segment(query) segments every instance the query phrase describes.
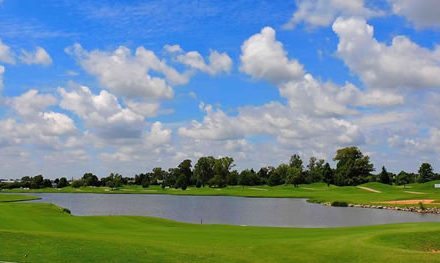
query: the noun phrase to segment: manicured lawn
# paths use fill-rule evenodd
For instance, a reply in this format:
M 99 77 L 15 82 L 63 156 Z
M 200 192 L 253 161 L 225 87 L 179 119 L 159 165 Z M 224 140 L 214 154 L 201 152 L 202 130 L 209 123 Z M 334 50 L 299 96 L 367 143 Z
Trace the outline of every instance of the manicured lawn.
M 180 189 L 162 189 L 158 186 L 151 186 L 145 189 L 140 186 L 125 186 L 117 190 L 112 190 L 106 187 L 82 187 L 77 189 L 69 187 L 59 189 L 49 188 L 34 190 L 27 190 L 15 189 L 7 192 L 46 192 L 91 193 L 108 193 L 114 194 L 121 193 L 154 194 L 191 195 L 216 195 L 235 196 L 258 197 L 282 197 L 307 198 L 314 202 L 322 202 L 343 201 L 355 204 L 378 204 L 383 201 L 426 199 L 434 200 L 433 204 L 425 205 L 428 207 L 440 207 L 440 189 L 435 189 L 433 185 L 440 182 L 436 181 L 423 184 L 412 184 L 405 187 L 401 186 L 393 186 L 376 183 L 368 183 L 357 187 L 351 186 L 341 187 L 333 186 L 327 187 L 327 185 L 322 183 L 307 185 L 302 185 L 298 188 L 289 185 L 285 185 L 273 187 L 265 186 L 249 186 L 245 187 L 237 186 L 231 186 L 224 188 L 218 189 L 206 187 L 202 188 L 191 187 L 184 191 Z M 397 206 L 416 206 L 414 205 L 394 205 Z
M 433 262 L 440 261 L 440 223 L 404 224 L 362 227 L 315 229 L 252 227 L 184 224 L 156 218 L 119 216 L 91 217 L 71 216 L 54 205 L 42 203 L 5 203 L 0 203 L 0 261 L 29 262 Z
M 12 202 L 19 201 L 34 200 L 39 198 L 31 196 L 26 195 L 10 194 L 0 194 L 0 202 Z

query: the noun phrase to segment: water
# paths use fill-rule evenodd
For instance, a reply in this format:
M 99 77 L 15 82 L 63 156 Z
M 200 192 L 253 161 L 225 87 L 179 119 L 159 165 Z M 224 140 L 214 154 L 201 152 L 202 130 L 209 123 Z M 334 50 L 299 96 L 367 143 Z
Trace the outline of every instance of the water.
M 183 222 L 195 223 L 264 226 L 319 227 L 353 226 L 410 222 L 440 221 L 440 215 L 426 214 L 421 214 L 399 211 L 374 209 L 339 207 L 331 207 L 309 203 L 304 199 L 278 198 L 252 198 L 217 196 L 183 196 L 143 194 L 82 194 L 44 193 L 42 194 L 32 194 L 43 198 L 36 202 L 49 202 L 70 209 L 72 214 L 81 216 L 94 215 L 125 215 L 148 216 L 165 218 Z

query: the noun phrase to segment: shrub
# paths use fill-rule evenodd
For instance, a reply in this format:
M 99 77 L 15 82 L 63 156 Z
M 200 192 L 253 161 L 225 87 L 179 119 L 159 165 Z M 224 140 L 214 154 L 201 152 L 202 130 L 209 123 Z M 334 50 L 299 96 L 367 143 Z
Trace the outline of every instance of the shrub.
M 348 205 L 348 203 L 344 201 L 333 201 L 331 204 L 331 206 L 338 207 L 347 207 Z
M 67 208 L 62 208 L 62 212 L 64 213 L 71 214 L 71 211 Z

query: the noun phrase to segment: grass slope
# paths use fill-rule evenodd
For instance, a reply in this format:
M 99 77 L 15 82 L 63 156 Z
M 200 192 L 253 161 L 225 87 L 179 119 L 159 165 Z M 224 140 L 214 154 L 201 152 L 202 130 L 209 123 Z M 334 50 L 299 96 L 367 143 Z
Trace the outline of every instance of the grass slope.
M 440 248 L 440 223 L 407 224 L 342 228 L 316 229 L 250 227 L 215 225 L 198 225 L 181 223 L 155 218 L 118 216 L 96 217 L 77 217 L 64 213 L 61 208 L 46 203 L 0 203 L 0 261 L 29 262 L 440 262 L 440 254 L 436 253 Z
M 405 187 L 401 186 L 394 186 L 377 183 L 369 183 L 362 185 L 363 188 L 348 186 L 342 187 L 332 186 L 328 187 L 322 183 L 306 185 L 301 185 L 298 189 L 287 185 L 273 187 L 265 186 L 254 186 L 250 187 L 232 186 L 219 189 L 215 189 L 207 187 L 203 188 L 199 188 L 191 187 L 184 191 L 179 189 L 162 189 L 158 186 L 152 186 L 146 189 L 139 186 L 125 186 L 117 190 L 112 190 L 106 187 L 82 187 L 77 189 L 69 187 L 58 189 L 51 188 L 32 190 L 15 189 L 6 192 L 54 192 L 58 193 L 62 192 L 73 193 L 113 193 L 160 194 L 185 195 L 212 195 L 235 196 L 258 197 L 280 197 L 307 198 L 314 202 L 322 202 L 343 201 L 355 204 L 377 204 L 381 202 L 399 200 L 424 199 L 433 199 L 435 204 L 430 204 L 425 206 L 432 207 L 440 207 L 440 189 L 434 189 L 434 183 L 440 183 L 439 180 L 422 184 L 412 184 Z M 365 188 L 369 188 L 375 190 L 376 192 L 366 190 Z M 410 205 L 397 205 L 400 206 L 412 206 Z

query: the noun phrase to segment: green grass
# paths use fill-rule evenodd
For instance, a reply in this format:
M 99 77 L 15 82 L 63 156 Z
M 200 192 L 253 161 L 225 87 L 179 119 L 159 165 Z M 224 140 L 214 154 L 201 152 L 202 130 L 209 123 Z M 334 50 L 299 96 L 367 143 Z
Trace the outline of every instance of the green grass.
M 125 186 L 117 190 L 112 190 L 106 187 L 85 187 L 77 188 L 68 187 L 61 189 L 50 188 L 33 190 L 26 190 L 16 189 L 8 191 L 17 193 L 22 192 L 47 192 L 88 193 L 105 193 L 118 194 L 116 193 L 157 194 L 186 195 L 211 195 L 234 196 L 257 197 L 277 197 L 306 198 L 313 202 L 326 202 L 330 203 L 336 201 L 347 202 L 353 204 L 378 204 L 386 201 L 416 199 L 434 199 L 436 204 L 425 205 L 428 207 L 440 207 L 440 189 L 434 189 L 433 185 L 440 181 L 434 181 L 422 184 L 412 184 L 405 187 L 401 186 L 393 186 L 376 183 L 368 183 L 360 186 L 373 189 L 380 192 L 372 192 L 353 186 L 343 187 L 331 186 L 321 183 L 306 185 L 302 185 L 298 188 L 289 185 L 285 185 L 273 187 L 265 186 L 255 186 L 251 187 L 231 186 L 219 189 L 215 189 L 207 187 L 203 188 L 199 188 L 191 187 L 184 191 L 179 189 L 162 189 L 158 186 L 152 186 L 145 189 L 139 186 Z M 398 205 L 401 206 L 416 206 L 414 205 Z
M 39 198 L 31 196 L 24 195 L 10 194 L 0 194 L 0 202 L 8 202 L 25 201 L 39 199 Z
M 432 252 L 440 249 L 440 223 L 405 224 L 359 227 L 312 229 L 226 226 L 222 225 L 205 225 L 189 224 L 154 218 L 121 216 L 89 216 L 85 217 L 73 216 L 63 212 L 61 208 L 51 204 L 39 203 L 0 203 L 0 261 L 27 262 L 440 262 L 440 254 Z

